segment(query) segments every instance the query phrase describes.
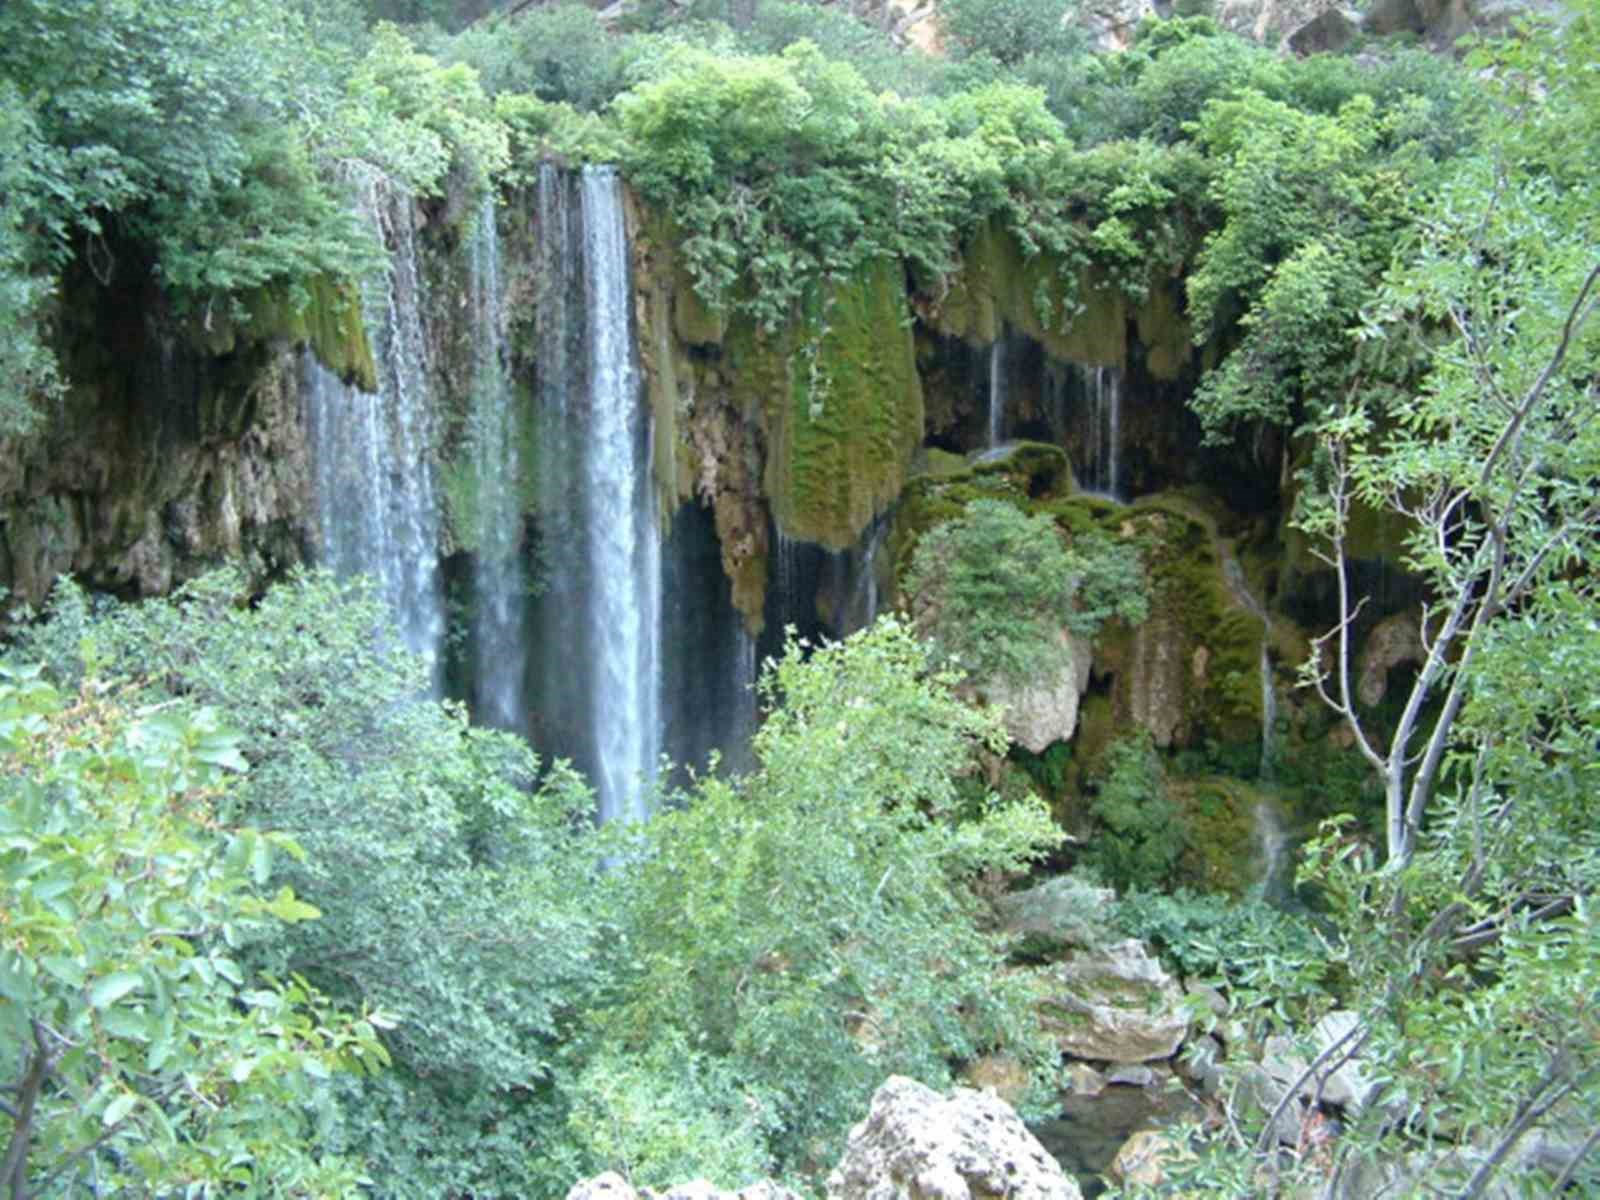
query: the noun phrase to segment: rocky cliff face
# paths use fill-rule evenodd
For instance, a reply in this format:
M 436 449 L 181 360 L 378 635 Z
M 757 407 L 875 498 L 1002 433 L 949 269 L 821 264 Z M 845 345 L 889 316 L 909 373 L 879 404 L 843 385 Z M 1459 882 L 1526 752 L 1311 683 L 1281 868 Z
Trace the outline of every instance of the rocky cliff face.
M 713 529 L 727 592 L 752 634 L 772 612 L 767 596 L 780 573 L 789 592 L 782 617 L 841 633 L 893 599 L 894 581 L 920 534 L 978 497 L 999 497 L 1053 517 L 1067 539 L 1087 533 L 1140 546 L 1151 594 L 1150 618 L 1133 628 L 1112 621 L 1090 644 L 1074 643 L 1073 672 L 1018 702 L 1015 726 L 1031 751 L 1071 739 L 1084 763 L 1131 726 L 1147 728 L 1161 747 L 1252 741 L 1263 725 L 1263 663 L 1297 664 L 1320 603 L 1316 581 L 1278 526 L 1280 472 L 1204 446 L 1185 404 L 1207 352 L 1191 345 L 1177 280 L 1157 279 L 1131 296 L 1094 271 L 1026 255 L 1007 232 L 984 228 L 964 248 L 962 271 L 934 293 L 887 261 L 834 284 L 788 326 L 770 330 L 708 310 L 677 260 L 670 226 L 632 206 L 635 326 L 654 439 L 655 481 L 664 524 L 688 509 L 705 515 L 684 527 Z M 170 314 L 156 288 L 130 264 L 105 287 L 85 275 L 65 289 L 59 340 L 75 384 L 41 438 L 8 454 L 0 471 L 0 579 L 21 599 L 37 604 L 61 572 L 126 599 L 160 593 L 222 560 L 241 563 L 259 584 L 316 555 L 318 532 L 303 377 L 308 352 L 348 379 L 371 387 L 377 373 L 353 293 L 323 287 L 297 309 L 283 297 L 256 297 L 231 320 Z M 425 355 L 438 414 L 428 456 L 444 481 L 438 553 L 448 579 L 468 578 L 473 551 L 453 520 L 476 368 L 464 214 L 444 208 L 419 224 Z M 534 333 L 549 303 L 531 196 L 500 211 L 511 404 L 534 405 L 543 364 Z M 999 431 L 1052 446 L 976 461 Z M 1244 599 L 1223 546 L 1249 543 L 1254 581 Z M 530 493 L 522 516 L 530 546 L 555 535 Z M 1381 565 L 1388 539 L 1374 536 L 1370 554 Z M 1402 590 L 1380 617 L 1416 601 Z
M 310 471 L 299 392 L 299 347 L 310 345 L 346 377 L 370 382 L 374 370 L 353 292 L 333 285 L 314 287 L 299 307 L 283 295 L 257 294 L 241 299 L 239 312 L 174 314 L 145 264 L 134 257 L 114 262 L 107 284 L 82 271 L 69 272 L 58 303 L 56 346 L 72 384 L 38 436 L 0 449 L 0 580 L 18 600 L 37 605 L 60 574 L 74 573 L 86 586 L 127 598 L 158 594 L 222 561 L 241 562 L 256 579 L 270 578 L 303 559 L 311 537 Z

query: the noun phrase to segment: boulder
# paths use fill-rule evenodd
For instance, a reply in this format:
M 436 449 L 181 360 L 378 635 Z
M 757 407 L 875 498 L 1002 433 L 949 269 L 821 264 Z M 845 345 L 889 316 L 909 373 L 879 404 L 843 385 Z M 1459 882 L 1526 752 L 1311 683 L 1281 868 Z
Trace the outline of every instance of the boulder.
M 1191 1021 L 1177 985 L 1138 939 L 1129 939 L 1102 949 L 1081 952 L 1048 972 L 1049 990 L 1041 1005 L 1045 1024 L 1065 1053 L 1081 1058 L 1127 1064 L 1169 1058 L 1176 1053 L 1188 1031 Z
M 1359 1023 L 1358 1015 L 1347 1010 L 1335 1010 L 1325 1015 L 1314 1027 L 1313 1038 L 1316 1053 L 1319 1057 L 1331 1046 L 1348 1037 L 1335 1059 L 1344 1058 L 1335 1070 L 1325 1076 L 1322 1086 L 1322 1100 L 1326 1103 L 1339 1106 L 1352 1112 L 1358 1111 L 1372 1098 L 1376 1085 L 1363 1067 L 1359 1055 L 1345 1057 L 1359 1034 L 1354 1032 Z
M 1077 730 L 1079 703 L 1088 686 L 1092 653 L 1087 643 L 1063 630 L 1058 634 L 1065 653 L 1063 666 L 1051 673 L 1044 673 L 1021 684 L 997 677 L 986 677 L 973 682 L 990 702 L 1003 709 L 1006 731 L 1013 741 L 1035 754 L 1041 753 L 1056 741 L 1069 741 Z
M 708 1180 L 700 1179 L 676 1185 L 665 1191 L 657 1191 L 647 1188 L 636 1189 L 616 1172 L 608 1172 L 587 1180 L 580 1181 L 569 1190 L 566 1200 L 801 1200 L 798 1194 L 769 1180 L 762 1180 L 735 1191 L 720 1189 Z
M 1116 898 L 1114 890 L 1089 884 L 1071 875 L 1059 875 L 1038 886 L 999 897 L 993 902 L 1001 930 L 1019 939 L 1019 949 L 1032 956 L 1045 957 L 1092 946 L 1109 924 L 1108 913 Z
M 828 1200 L 976 1200 L 1002 1196 L 1010 1200 L 1082 1200 L 1080 1191 L 1022 1123 L 1012 1108 L 993 1095 L 957 1087 L 946 1097 L 911 1079 L 897 1076 L 887 1080 L 874 1095 L 867 1118 L 851 1130 L 843 1159 L 827 1179 Z
M 1111 1085 L 1138 1087 L 1151 1087 L 1157 1082 L 1158 1076 L 1152 1068 L 1141 1064 L 1125 1064 L 1112 1067 L 1106 1074 L 1106 1082 Z
M 1212 1098 L 1219 1093 L 1222 1082 L 1221 1062 L 1223 1057 L 1223 1048 L 1216 1038 L 1205 1034 L 1189 1043 L 1179 1064 L 1183 1074 L 1203 1097 Z
M 1100 1095 L 1108 1085 L 1106 1077 L 1087 1064 L 1080 1062 L 1071 1062 L 1066 1068 L 1067 1090 L 1074 1096 L 1092 1097 Z
M 1421 617 L 1415 610 L 1393 614 L 1380 620 L 1365 637 L 1357 659 L 1357 694 L 1362 704 L 1372 708 L 1382 701 L 1387 688 L 1388 674 L 1393 668 L 1405 664 L 1422 665 L 1426 656 L 1420 633 Z
M 1113 1179 L 1127 1185 L 1154 1187 L 1164 1183 L 1164 1163 L 1178 1157 L 1182 1152 L 1178 1143 L 1168 1135 L 1152 1130 L 1142 1130 L 1132 1134 L 1118 1151 L 1109 1172 Z

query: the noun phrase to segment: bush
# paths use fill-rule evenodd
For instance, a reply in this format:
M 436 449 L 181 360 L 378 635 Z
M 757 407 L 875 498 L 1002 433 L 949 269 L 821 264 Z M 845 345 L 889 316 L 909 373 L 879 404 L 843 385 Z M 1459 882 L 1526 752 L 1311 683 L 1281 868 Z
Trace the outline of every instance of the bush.
M 995 720 L 955 698 L 950 676 L 930 673 L 927 652 L 902 625 L 888 619 L 846 642 L 805 653 L 793 642 L 765 676 L 762 691 L 774 710 L 754 740 L 756 771 L 735 785 L 708 779 L 644 828 L 631 865 L 608 876 L 620 931 L 612 946 L 626 974 L 616 1001 L 595 1018 L 607 1065 L 578 1085 L 573 1107 L 593 1147 L 604 1132 L 598 1112 L 615 1110 L 637 1125 L 646 1144 L 608 1150 L 612 1162 L 634 1154 L 675 1162 L 681 1172 L 728 1169 L 724 1149 L 688 1137 L 688 1127 L 653 1120 L 614 1085 L 623 1063 L 630 1088 L 672 1097 L 714 1079 L 724 1107 L 705 1118 L 741 1128 L 781 1170 L 827 1161 L 886 1073 L 906 1073 L 937 1086 L 950 1078 L 952 1065 L 998 1046 L 1044 1072 L 1051 1054 L 1037 1031 L 1027 991 L 1002 971 L 1003 946 L 979 928 L 980 907 L 968 884 L 983 873 L 1017 873 L 1060 839 L 1037 800 L 1005 805 L 993 799 L 964 821 L 955 777 L 971 769 L 975 750 L 1004 744 Z M 692 1050 L 690 1075 L 672 1046 Z
M 987 57 L 1007 66 L 1015 66 L 1034 53 L 1053 54 L 1080 48 L 1082 38 L 1073 20 L 1077 6 L 1071 0 L 939 0 L 938 10 L 947 44 L 958 56 L 970 58 Z
M 252 771 L 218 806 L 219 820 L 256 823 L 294 835 L 307 860 L 283 865 L 282 879 L 323 912 L 322 920 L 256 931 L 240 951 L 244 962 L 282 977 L 298 972 L 343 1002 L 380 1006 L 401 1019 L 388 1038 L 399 1083 L 385 1083 L 385 1105 L 396 1088 L 408 1091 L 414 1106 L 409 1120 L 436 1128 L 429 1138 L 477 1156 L 430 1164 L 439 1186 L 407 1194 L 440 1195 L 483 1170 L 483 1140 L 459 1122 L 493 1123 L 496 1103 L 515 1111 L 554 1069 L 562 1034 L 597 982 L 597 920 L 585 900 L 600 852 L 586 831 L 592 796 L 569 771 L 550 771 L 536 788 L 539 766 L 519 739 L 467 726 L 464 713 L 428 700 L 422 664 L 400 652 L 368 583 L 300 574 L 246 606 L 238 576 L 224 571 L 190 583 L 169 599 L 98 611 L 70 584 L 57 589 L 55 620 L 29 631 L 23 641 L 70 683 L 90 660 L 102 674 L 125 680 L 143 701 L 204 704 L 228 715 Z M 356 1087 L 347 1090 L 345 1139 L 358 1148 L 407 1137 L 371 1128 L 374 1111 Z M 524 1156 L 527 1148 L 500 1145 L 496 1152 Z
M 1105 755 L 1105 773 L 1088 808 L 1100 826 L 1083 854 L 1083 861 L 1120 890 L 1161 887 L 1167 883 L 1187 842 L 1181 811 L 1168 795 L 1162 765 L 1147 731 L 1114 742 Z
M 1050 675 L 1070 664 L 1071 649 L 1062 638 L 1063 629 L 1088 639 L 1111 617 L 1142 621 L 1147 609 L 1137 551 L 1104 538 L 1085 537 L 1068 548 L 1052 518 L 1044 514 L 1028 516 L 1006 501 L 976 500 L 968 504 L 961 517 L 933 528 L 918 541 L 904 587 L 942 656 L 979 675 L 1019 682 Z

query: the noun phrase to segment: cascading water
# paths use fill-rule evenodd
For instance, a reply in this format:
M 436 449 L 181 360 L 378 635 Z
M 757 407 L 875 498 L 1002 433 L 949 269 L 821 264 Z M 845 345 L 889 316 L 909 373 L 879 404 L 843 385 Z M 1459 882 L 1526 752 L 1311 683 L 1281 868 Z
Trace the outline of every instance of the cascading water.
M 389 269 L 366 287 L 365 305 L 380 387 L 373 395 L 344 383 L 306 354 L 303 371 L 321 536 L 319 561 L 341 575 L 364 573 L 374 578 L 396 621 L 405 647 L 428 662 L 435 693 L 441 682 L 440 650 L 445 625 L 438 557 L 439 513 L 432 460 L 434 435 L 421 314 L 426 299 L 418 270 L 413 202 L 409 196 L 369 188 L 362 207 L 390 252 Z
M 498 238 L 493 198 L 484 197 L 471 247 L 471 280 L 474 326 L 475 372 L 469 430 L 474 489 L 463 539 L 475 550 L 473 632 L 476 717 L 483 723 L 518 732 L 526 732 L 525 676 L 527 659 L 522 610 L 527 585 L 519 554 L 522 542 L 520 429 L 515 396 L 506 372 Z
M 585 168 L 580 179 L 587 335 L 588 429 L 583 458 L 585 529 L 594 609 L 589 619 L 591 659 L 596 673 L 591 712 L 597 744 L 597 779 L 602 821 L 647 817 L 647 799 L 660 747 L 661 551 L 649 456 L 651 441 L 634 354 L 628 252 L 619 179 L 610 168 Z
M 1084 486 L 1086 491 L 1114 500 L 1121 500 L 1120 458 L 1121 442 L 1122 373 L 1117 367 L 1083 367 L 1083 386 L 1088 416 L 1085 456 Z
M 1277 762 L 1276 733 L 1277 715 L 1277 703 L 1268 638 L 1264 636 L 1260 649 L 1260 672 L 1262 692 L 1262 725 L 1259 775 L 1263 780 L 1270 779 L 1275 773 Z
M 999 332 L 990 347 L 988 359 L 988 411 L 986 448 L 993 449 L 1001 445 L 1004 439 L 1006 420 L 1007 387 L 1005 341 L 1003 330 Z

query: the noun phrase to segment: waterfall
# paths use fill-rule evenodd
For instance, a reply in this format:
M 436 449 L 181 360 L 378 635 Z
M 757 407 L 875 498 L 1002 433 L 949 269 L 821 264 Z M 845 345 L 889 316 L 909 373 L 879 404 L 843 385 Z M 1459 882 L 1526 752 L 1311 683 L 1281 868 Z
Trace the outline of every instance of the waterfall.
M 987 449 L 993 449 L 1001 445 L 1004 439 L 1006 410 L 1005 338 L 1001 329 L 990 347 L 988 359 L 988 398 Z
M 828 556 L 828 569 L 825 583 L 831 630 L 834 637 L 844 637 L 869 626 L 876 620 L 880 610 L 879 558 L 892 525 L 888 514 L 880 514 L 868 526 L 855 546 Z
M 472 495 L 459 503 L 457 516 L 463 543 L 476 552 L 472 622 L 475 686 L 475 714 L 482 723 L 525 734 L 526 730 L 525 674 L 528 654 L 523 631 L 523 603 L 527 587 L 519 555 L 522 543 L 520 433 L 515 395 L 506 372 L 498 237 L 493 196 L 483 198 L 471 246 L 470 272 L 475 363 L 468 436 L 472 467 Z
M 587 433 L 582 460 L 585 529 L 593 608 L 589 616 L 590 654 L 596 674 L 591 713 L 597 745 L 597 777 L 601 820 L 644 818 L 660 744 L 660 540 L 649 454 L 651 442 L 634 351 L 628 245 L 624 225 L 620 179 L 611 168 L 585 168 L 580 177 L 587 343 Z
M 1083 475 L 1085 490 L 1112 500 L 1121 500 L 1120 457 L 1121 436 L 1122 374 L 1119 368 L 1099 366 L 1083 369 L 1083 384 L 1088 418 L 1084 453 L 1085 467 Z
M 1273 679 L 1273 669 L 1269 649 L 1269 638 L 1264 635 L 1260 650 L 1260 671 L 1262 694 L 1262 725 L 1259 775 L 1263 780 L 1271 778 L 1274 773 L 1277 759 L 1275 742 L 1277 717 L 1277 702 Z
M 440 651 L 445 625 L 438 559 L 439 515 L 433 467 L 434 432 L 421 313 L 426 301 L 417 263 L 414 208 L 408 194 L 385 194 L 372 189 L 363 204 L 363 215 L 374 224 L 390 252 L 389 269 L 365 288 L 364 309 L 378 373 L 379 390 L 373 395 L 344 383 L 306 353 L 303 374 L 320 531 L 319 561 L 341 575 L 364 573 L 373 578 L 398 627 L 404 645 L 427 662 L 436 693 L 441 685 Z
M 1252 816 L 1254 841 L 1259 855 L 1260 869 L 1259 881 L 1263 890 L 1263 900 L 1281 908 L 1290 898 L 1293 888 L 1292 866 L 1290 852 L 1290 837 L 1277 801 L 1263 795 L 1255 804 Z

